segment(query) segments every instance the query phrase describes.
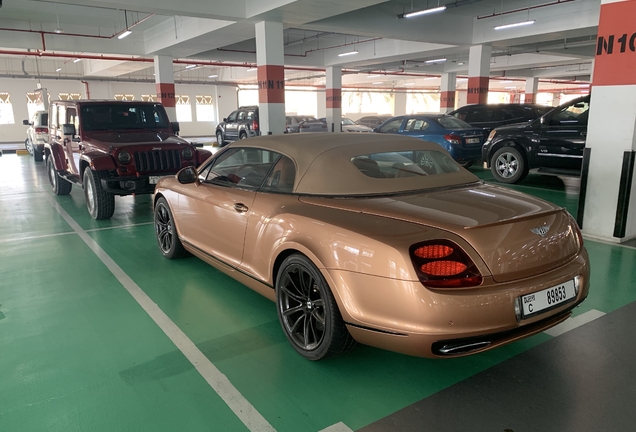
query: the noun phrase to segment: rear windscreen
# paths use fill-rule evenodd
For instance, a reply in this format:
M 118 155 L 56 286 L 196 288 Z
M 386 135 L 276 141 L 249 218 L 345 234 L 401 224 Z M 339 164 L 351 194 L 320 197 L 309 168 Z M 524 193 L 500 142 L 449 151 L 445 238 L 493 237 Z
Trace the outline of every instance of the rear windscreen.
M 352 162 L 360 172 L 369 177 L 376 178 L 398 178 L 435 175 L 440 174 L 456 172 L 461 168 L 449 157 L 441 152 L 430 150 L 415 150 L 413 151 L 408 151 L 377 153 L 356 156 L 351 159 Z

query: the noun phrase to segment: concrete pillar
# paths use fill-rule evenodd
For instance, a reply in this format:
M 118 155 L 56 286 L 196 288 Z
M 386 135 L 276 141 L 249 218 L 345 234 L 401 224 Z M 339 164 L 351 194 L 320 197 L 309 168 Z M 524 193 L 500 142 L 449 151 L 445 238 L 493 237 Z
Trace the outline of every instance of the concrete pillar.
M 470 46 L 469 57 L 469 73 L 467 93 L 467 103 L 472 104 L 477 103 L 486 104 L 488 99 L 489 76 L 490 70 L 491 46 L 487 45 Z
M 394 98 L 393 115 L 395 116 L 406 115 L 407 98 L 408 94 L 406 91 L 403 90 L 394 92 Z
M 157 100 L 164 105 L 170 121 L 177 121 L 176 114 L 176 102 L 175 95 L 174 74 L 172 57 L 160 55 L 154 57 L 154 64 Z
M 256 53 L 258 72 L 259 100 L 259 117 L 261 134 L 282 134 L 285 130 L 285 83 L 283 35 L 283 24 L 276 22 L 262 21 L 255 24 L 256 36 Z
M 586 145 L 590 152 L 589 167 L 585 191 L 581 189 L 581 195 L 585 196 L 582 222 L 584 233 L 592 237 L 614 242 L 625 241 L 636 237 L 636 176 L 629 178 L 630 170 L 624 164 L 636 150 L 636 65 L 636 57 L 633 42 L 635 38 L 634 17 L 636 13 L 636 1 L 601 0 L 597 47 L 593 75 L 591 100 Z M 578 219 L 581 223 L 581 211 Z
M 341 106 L 342 102 L 342 97 L 341 93 L 342 85 L 342 76 L 341 67 L 337 66 L 331 66 L 326 68 L 326 115 L 328 130 L 335 132 L 341 132 L 342 110 Z
M 326 91 L 322 90 L 318 92 L 317 99 L 317 118 L 326 118 L 326 101 L 325 92 Z
M 452 111 L 455 109 L 456 91 L 456 73 L 442 73 L 441 78 L 441 84 L 440 91 L 441 89 L 440 102 L 440 113 L 447 113 Z
M 536 103 L 536 101 L 538 90 L 539 79 L 533 77 L 526 79 L 525 92 L 525 103 Z

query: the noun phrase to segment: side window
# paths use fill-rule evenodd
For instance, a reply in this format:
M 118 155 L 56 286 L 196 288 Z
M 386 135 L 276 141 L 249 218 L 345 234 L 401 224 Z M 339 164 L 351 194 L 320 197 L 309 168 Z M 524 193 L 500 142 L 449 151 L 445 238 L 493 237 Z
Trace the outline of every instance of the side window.
M 293 191 L 296 170 L 294 162 L 289 158 L 285 156 L 281 156 L 274 166 L 266 180 L 261 190 L 268 191 L 290 193 Z
M 58 122 L 60 129 L 66 120 L 66 107 L 62 105 L 59 105 L 58 108 Z
M 380 128 L 380 132 L 385 133 L 395 133 L 399 132 L 403 119 L 399 118 L 401 119 L 396 119 L 389 122 Z
M 473 123 L 485 122 L 490 121 L 492 117 L 492 110 L 489 110 L 480 108 L 476 108 L 468 112 L 466 116 L 465 120 L 468 124 Z
M 77 116 L 77 112 L 76 108 L 72 107 L 68 108 L 66 113 L 67 115 L 66 119 L 66 123 L 75 125 L 76 131 L 78 131 L 79 127 L 79 120 Z
M 206 167 L 200 170 L 198 170 L 198 178 L 200 182 L 205 182 L 213 165 L 212 163 L 209 163 Z
M 518 108 L 514 107 L 508 108 L 502 108 L 501 113 L 501 119 L 507 121 L 516 120 L 523 121 L 527 116 L 523 109 Z
M 253 111 L 248 111 L 246 117 L 247 120 L 254 120 L 255 116 L 255 112 Z
M 424 120 L 420 119 L 409 119 L 404 129 L 404 131 L 412 132 L 423 131 L 429 128 L 429 123 Z
M 227 119 L 229 121 L 227 122 L 232 122 L 236 121 L 236 119 L 238 111 L 235 111 L 230 114 Z
M 218 184 L 228 186 L 236 186 L 251 189 L 255 189 L 260 187 L 279 155 L 270 151 L 254 148 L 234 148 L 226 151 L 217 159 L 213 162 L 205 179 L 206 183 Z
M 587 126 L 588 120 L 589 102 L 583 101 L 568 106 L 563 108 L 558 112 L 554 113 L 550 122 L 551 125 L 578 125 Z
M 51 128 L 53 129 L 57 128 L 58 120 L 58 106 L 56 105 L 52 105 L 51 109 L 51 113 L 52 115 L 50 120 L 51 122 Z
M 238 112 L 237 121 L 244 120 L 245 118 L 246 113 L 245 111 L 241 111 L 239 113 Z
M 454 117 L 464 121 L 466 121 L 466 119 L 468 111 L 464 109 L 460 110 L 459 110 L 453 114 Z

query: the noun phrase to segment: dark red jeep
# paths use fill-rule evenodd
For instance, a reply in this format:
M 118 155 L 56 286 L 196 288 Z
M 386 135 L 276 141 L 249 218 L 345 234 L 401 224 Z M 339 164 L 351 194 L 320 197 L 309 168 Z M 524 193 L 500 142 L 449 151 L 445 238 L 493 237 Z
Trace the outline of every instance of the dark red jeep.
M 162 104 L 152 102 L 92 101 L 55 101 L 51 103 L 49 113 L 49 140 L 45 147 L 46 166 L 50 183 L 55 195 L 69 195 L 73 184 L 83 187 L 89 212 L 94 219 L 109 219 L 114 213 L 115 195 L 150 194 L 154 192 L 155 185 L 161 177 L 175 174 L 181 169 L 188 166 L 197 166 L 211 155 L 209 151 L 198 148 L 176 135 L 179 131 L 177 122 L 170 123 Z

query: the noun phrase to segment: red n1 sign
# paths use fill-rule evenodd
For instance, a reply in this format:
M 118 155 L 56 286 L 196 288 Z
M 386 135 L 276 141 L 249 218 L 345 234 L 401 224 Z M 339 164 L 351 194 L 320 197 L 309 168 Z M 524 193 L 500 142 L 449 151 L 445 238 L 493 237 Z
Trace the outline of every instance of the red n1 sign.
M 625 0 L 601 5 L 593 79 L 593 86 L 622 85 L 636 85 L 636 0 Z

